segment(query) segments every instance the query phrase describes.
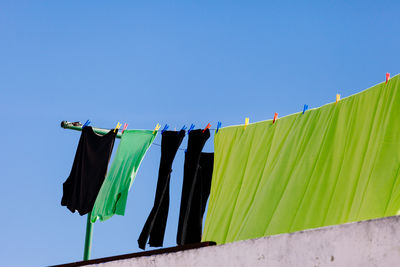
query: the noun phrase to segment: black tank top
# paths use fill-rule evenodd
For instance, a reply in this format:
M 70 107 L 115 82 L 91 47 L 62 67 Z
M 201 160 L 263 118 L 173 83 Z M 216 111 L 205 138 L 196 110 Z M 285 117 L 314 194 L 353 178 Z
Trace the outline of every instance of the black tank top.
M 92 209 L 99 191 L 105 178 L 116 135 L 112 129 L 106 135 L 100 135 L 94 132 L 91 126 L 87 126 L 83 128 L 74 160 L 71 172 L 69 176 L 63 185 L 63 196 L 61 202 L 61 206 L 66 206 L 72 212 L 78 211 L 80 215 L 88 214 Z

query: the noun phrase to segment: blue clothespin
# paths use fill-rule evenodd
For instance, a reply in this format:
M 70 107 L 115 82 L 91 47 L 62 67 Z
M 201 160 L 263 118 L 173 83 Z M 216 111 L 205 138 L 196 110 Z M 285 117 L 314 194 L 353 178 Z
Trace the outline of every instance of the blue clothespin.
M 92 122 L 89 120 L 87 120 L 82 127 L 82 129 L 90 124 Z
M 185 124 L 181 129 L 182 130 L 186 130 L 187 128 Z
M 218 133 L 219 128 L 223 125 L 222 124 L 221 122 L 218 122 L 217 125 L 216 133 Z
M 189 134 L 191 130 L 193 130 L 195 126 L 194 124 L 191 124 L 190 129 L 189 127 L 188 134 Z
M 167 123 L 162 130 L 161 133 L 162 135 L 163 133 L 163 132 L 167 130 L 169 127 L 169 126 Z
M 301 114 L 304 114 L 307 109 L 308 111 L 308 105 L 305 104 L 303 109 L 303 113 Z

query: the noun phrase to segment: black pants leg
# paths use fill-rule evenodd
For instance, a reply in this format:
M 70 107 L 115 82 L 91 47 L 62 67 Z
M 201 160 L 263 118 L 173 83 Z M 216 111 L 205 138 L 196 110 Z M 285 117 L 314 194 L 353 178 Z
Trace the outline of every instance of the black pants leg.
M 178 132 L 172 131 L 167 131 L 162 134 L 161 149 L 161 155 L 159 172 L 156 192 L 154 204 L 149 216 L 146 221 L 138 240 L 138 244 L 141 249 L 145 249 L 146 243 L 150 235 L 149 245 L 153 247 L 163 246 L 163 242 L 166 224 L 169 208 L 169 195 L 170 177 L 172 170 L 172 164 L 178 149 L 185 135 L 185 131 L 182 130 Z
M 179 220 L 177 238 L 177 244 L 180 245 L 199 242 L 201 241 L 202 223 L 202 216 L 201 212 L 202 208 L 202 199 L 207 190 L 203 193 L 202 187 L 203 183 L 207 184 L 208 183 L 203 181 L 203 169 L 199 164 L 210 160 L 209 154 L 203 158 L 201 152 L 207 140 L 210 136 L 208 128 L 203 134 L 203 130 L 194 130 L 189 133 L 188 147 L 185 155 L 184 174 Z M 212 166 L 210 171 L 209 167 L 204 167 L 205 170 L 208 169 L 208 173 L 212 176 Z M 204 202 L 204 210 L 206 204 Z
M 187 231 L 184 240 L 184 244 L 196 243 L 201 242 L 202 232 L 202 227 L 203 217 L 210 192 L 213 169 L 214 153 L 201 153 L 198 169 L 196 182 L 195 187 L 193 192 L 193 196 L 190 209 L 190 213 L 188 215 Z

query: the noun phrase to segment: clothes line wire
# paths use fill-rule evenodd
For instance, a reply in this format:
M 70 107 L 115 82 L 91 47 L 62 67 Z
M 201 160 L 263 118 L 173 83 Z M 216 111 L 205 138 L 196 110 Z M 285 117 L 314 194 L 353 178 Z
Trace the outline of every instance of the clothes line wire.
M 159 144 L 154 142 L 151 144 L 161 147 L 161 144 Z M 182 148 L 178 148 L 178 150 L 184 151 L 187 149 Z
M 161 147 L 161 144 L 159 144 L 154 142 L 151 144 Z M 187 150 L 184 148 L 178 148 L 178 150 L 185 151 Z M 217 129 L 208 129 L 214 131 Z
M 61 123 L 61 127 L 65 129 L 70 129 L 80 131 L 82 131 L 82 124 L 79 122 L 74 122 L 62 121 Z M 94 127 L 92 126 L 94 131 L 100 134 L 104 134 L 111 130 L 110 129 L 106 129 Z M 115 138 L 121 138 L 122 135 L 120 131 L 119 130 Z M 215 131 L 218 129 L 214 128 L 209 128 L 210 131 Z M 154 145 L 161 147 L 161 144 L 160 144 L 153 142 Z M 178 148 L 178 150 L 184 151 L 187 149 L 183 148 Z M 160 132 L 162 131 L 160 130 L 159 130 Z

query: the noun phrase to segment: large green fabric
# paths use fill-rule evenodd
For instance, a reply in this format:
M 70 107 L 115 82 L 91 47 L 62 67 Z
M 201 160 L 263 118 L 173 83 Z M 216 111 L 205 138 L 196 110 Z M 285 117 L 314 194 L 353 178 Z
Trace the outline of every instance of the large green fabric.
M 203 239 L 223 243 L 343 223 L 394 215 L 398 214 L 400 207 L 400 89 L 399 75 L 389 80 L 388 84 L 382 83 L 357 94 L 318 108 L 290 115 L 277 120 L 274 125 L 270 120 L 251 124 L 244 130 L 244 126 L 235 126 L 223 128 L 215 135 L 215 159 L 211 192 Z
M 118 147 L 116 155 L 110 167 L 109 171 L 97 197 L 91 215 L 91 221 L 94 222 L 98 219 L 101 221 L 107 220 L 115 214 L 124 215 L 127 200 L 128 192 L 138 171 L 141 162 L 149 147 L 152 143 L 157 133 L 150 130 L 125 130 L 122 135 L 120 143 Z

